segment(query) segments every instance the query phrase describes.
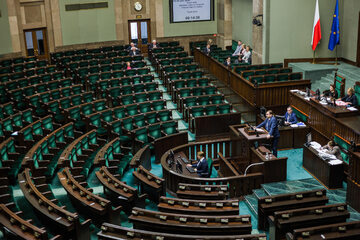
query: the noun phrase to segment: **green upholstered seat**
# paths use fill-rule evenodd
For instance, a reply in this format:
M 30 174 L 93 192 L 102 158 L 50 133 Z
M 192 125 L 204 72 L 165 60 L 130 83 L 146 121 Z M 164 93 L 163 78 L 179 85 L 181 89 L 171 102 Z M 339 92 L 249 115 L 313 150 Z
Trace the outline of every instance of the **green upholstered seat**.
M 190 89 L 186 88 L 184 89 L 180 89 L 179 92 L 180 97 L 187 97 L 191 95 L 191 93 Z
M 213 86 L 208 86 L 210 87 L 205 88 L 205 94 L 211 95 L 216 93 L 217 89 L 217 88 Z
M 345 163 L 349 164 L 349 160 L 348 151 L 350 150 L 351 146 L 351 144 L 349 142 L 335 134 L 334 137 L 334 142 L 338 145 L 339 145 L 341 149 L 340 153 L 342 158 Z
M 165 107 L 164 102 L 162 101 L 156 101 L 152 103 L 153 110 L 159 111 L 160 110 L 164 109 Z
M 199 79 L 198 81 L 198 85 L 201 86 L 208 86 L 209 85 L 209 81 L 206 77 L 205 79 Z
M 150 103 L 148 102 L 144 102 L 146 103 L 142 103 L 139 105 L 139 109 L 141 113 L 143 113 L 150 112 L 152 109 L 152 107 Z
M 192 116 L 192 117 L 196 117 L 203 116 L 204 111 L 204 107 L 193 107 L 193 109 L 192 107 L 190 111 Z
M 226 114 L 231 112 L 231 105 L 225 104 L 227 105 L 219 105 L 219 108 L 218 109 L 220 114 Z
M 206 96 L 199 96 L 197 102 L 199 105 L 208 105 L 210 102 L 210 97 L 205 95 Z
M 219 104 L 223 102 L 223 96 L 221 95 L 213 95 L 215 96 L 211 96 L 211 103 L 214 104 Z
M 136 94 L 135 96 L 135 100 L 137 103 L 142 102 L 148 101 L 147 100 L 147 94 L 145 93 L 139 93 L 141 94 Z
M 134 102 L 133 97 L 132 95 L 126 95 L 128 96 L 123 96 L 121 97 L 121 101 L 122 105 L 128 105 L 133 103 Z
M 133 130 L 134 128 L 133 119 L 130 117 L 126 118 L 124 118 L 122 122 L 124 129 L 128 130 L 129 131 Z
M 191 77 L 191 73 L 189 72 L 185 72 L 183 73 L 182 73 L 178 76 L 182 79 L 190 79 Z
M 171 118 L 172 114 L 171 111 L 161 111 L 157 113 L 159 120 L 163 122 L 171 120 L 172 116 Z
M 161 125 L 159 124 L 154 124 L 156 125 L 152 125 L 148 126 L 148 131 L 149 135 L 155 139 L 162 137 L 161 129 Z
M 293 80 L 298 80 L 302 79 L 302 73 L 294 73 L 290 75 L 290 79 Z
M 135 104 L 131 104 L 133 105 L 126 106 L 126 109 L 125 107 L 128 116 L 132 116 L 137 114 L 139 113 L 138 110 L 138 106 Z
M 296 115 L 298 119 L 299 119 L 303 122 L 307 122 L 307 118 L 308 118 L 306 115 L 299 111 L 294 107 L 293 106 L 293 111 Z
M 138 127 L 142 127 L 146 125 L 145 118 L 145 116 L 143 115 L 136 115 L 138 116 L 134 117 L 134 121 L 133 119 L 134 124 Z
M 288 74 L 281 74 L 277 75 L 277 80 L 280 81 L 285 81 L 289 80 L 289 78 Z
M 276 79 L 276 75 L 265 75 L 264 78 L 264 82 L 270 83 L 268 82 L 274 82 Z
M 174 82 L 174 87 L 177 88 L 184 88 L 185 86 L 185 81 L 181 80 L 178 80 Z
M 197 86 L 197 82 L 196 79 L 188 79 L 190 80 L 186 80 L 186 83 L 187 87 L 196 87 Z
M 145 128 L 139 128 L 141 129 L 137 129 L 135 132 L 136 139 L 145 143 L 145 144 L 149 142 L 148 140 L 147 129 Z
M 209 105 L 211 106 L 206 106 L 205 109 L 205 115 L 215 115 L 217 113 L 217 109 L 216 105 Z
M 160 92 L 150 92 L 148 97 L 150 101 L 157 100 L 161 99 L 162 97 L 162 93 Z
M 199 87 L 194 87 L 196 88 L 192 88 L 192 95 L 195 96 L 199 96 L 203 94 L 203 88 Z
M 158 121 L 157 118 L 157 114 L 156 112 L 153 112 L 146 114 L 146 120 L 148 124 L 153 124 L 157 122 Z
M 185 98 L 184 101 L 184 106 L 187 107 L 195 106 L 197 105 L 197 101 L 196 98 L 191 97 L 189 98 Z
M 126 117 L 125 110 L 124 108 L 115 108 L 113 111 L 115 117 L 119 119 L 122 118 Z
M 162 125 L 162 129 L 165 133 L 165 134 L 169 135 L 173 134 L 177 132 L 177 125 L 178 125 L 176 121 L 173 121 L 169 122 L 164 122 Z
M 137 93 L 144 92 L 145 88 L 146 87 L 142 84 L 138 84 L 133 86 L 134 93 Z M 128 94 L 130 93 L 126 93 L 124 94 Z

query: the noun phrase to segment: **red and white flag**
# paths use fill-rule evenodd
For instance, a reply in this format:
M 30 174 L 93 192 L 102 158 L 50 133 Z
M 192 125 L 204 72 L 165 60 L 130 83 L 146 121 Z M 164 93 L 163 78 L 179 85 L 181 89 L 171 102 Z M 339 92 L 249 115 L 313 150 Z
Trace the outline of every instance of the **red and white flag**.
M 313 27 L 312 34 L 312 39 L 311 43 L 313 51 L 315 51 L 316 48 L 321 39 L 321 33 L 320 20 L 319 7 L 318 0 L 316 0 L 315 14 Z

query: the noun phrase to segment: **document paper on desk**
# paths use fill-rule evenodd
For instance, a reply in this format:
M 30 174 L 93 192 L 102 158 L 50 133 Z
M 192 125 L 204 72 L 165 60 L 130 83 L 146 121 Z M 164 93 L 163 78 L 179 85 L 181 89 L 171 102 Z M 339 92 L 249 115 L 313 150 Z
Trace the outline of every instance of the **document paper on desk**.
M 260 128 L 256 128 L 256 131 L 260 133 L 265 133 L 265 130 Z
M 358 111 L 358 109 L 354 107 L 348 107 L 347 109 L 351 111 Z
M 343 161 L 336 159 L 337 160 L 333 160 L 329 161 L 329 164 L 332 165 L 338 165 L 343 163 Z

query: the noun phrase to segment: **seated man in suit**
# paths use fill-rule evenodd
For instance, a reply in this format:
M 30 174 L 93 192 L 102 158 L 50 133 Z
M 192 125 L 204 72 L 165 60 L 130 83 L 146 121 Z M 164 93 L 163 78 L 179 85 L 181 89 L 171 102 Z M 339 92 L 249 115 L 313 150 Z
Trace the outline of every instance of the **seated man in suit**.
M 231 57 L 227 57 L 224 63 L 223 64 L 228 67 L 231 67 Z
M 293 111 L 292 107 L 290 105 L 287 109 L 287 113 L 286 111 L 284 118 L 285 116 L 285 125 L 289 125 L 294 124 L 298 122 L 296 115 Z
M 337 147 L 334 141 L 329 141 L 327 145 L 324 146 L 320 149 L 326 150 L 326 153 L 333 155 L 338 159 L 341 160 L 343 160 L 341 155 L 340 148 L 338 145 Z
M 133 49 L 131 48 L 136 48 L 137 51 L 139 49 L 137 48 L 136 47 L 135 43 L 131 42 L 129 47 L 125 50 L 130 51 Z
M 158 45 L 156 40 L 153 40 L 151 44 L 149 45 L 149 49 L 158 48 Z
M 129 56 L 135 56 L 139 54 L 138 49 L 135 47 L 131 48 L 131 49 L 129 53 Z
M 266 113 L 266 119 L 262 123 L 257 126 L 257 128 L 265 127 L 265 128 L 268 132 L 267 139 L 271 139 L 269 138 L 273 137 L 272 145 L 272 149 L 273 155 L 277 157 L 277 148 L 279 140 L 280 134 L 278 128 L 278 124 L 276 119 L 274 115 L 273 114 L 272 110 L 268 110 Z
M 206 44 L 208 45 L 203 49 L 203 53 L 206 53 L 204 54 L 209 55 L 211 51 L 211 50 L 210 46 L 211 48 L 210 44 Z
M 190 166 L 194 168 L 195 172 L 200 176 L 204 176 L 208 175 L 209 171 L 208 167 L 208 163 L 206 159 L 205 158 L 205 153 L 201 151 L 197 153 L 197 156 L 198 162 L 194 164 L 187 164 L 187 166 Z
M 239 56 L 241 54 L 242 48 L 242 43 L 239 39 L 237 47 L 233 54 L 231 55 L 234 56 Z
M 352 106 L 356 106 L 354 107 L 358 106 L 358 101 L 353 88 L 349 88 L 347 91 L 347 95 L 344 97 L 340 99 L 337 100 L 341 100 L 345 102 L 346 102 L 347 105 Z

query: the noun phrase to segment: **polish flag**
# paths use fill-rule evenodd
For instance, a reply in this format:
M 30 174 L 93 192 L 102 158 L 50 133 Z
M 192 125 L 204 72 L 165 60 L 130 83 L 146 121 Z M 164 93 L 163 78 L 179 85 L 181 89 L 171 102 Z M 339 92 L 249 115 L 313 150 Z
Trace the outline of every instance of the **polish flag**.
M 312 36 L 312 41 L 311 43 L 313 51 L 315 51 L 316 48 L 321 39 L 321 31 L 320 22 L 319 7 L 318 0 L 316 0 L 315 14 L 313 27 Z

